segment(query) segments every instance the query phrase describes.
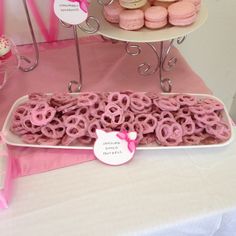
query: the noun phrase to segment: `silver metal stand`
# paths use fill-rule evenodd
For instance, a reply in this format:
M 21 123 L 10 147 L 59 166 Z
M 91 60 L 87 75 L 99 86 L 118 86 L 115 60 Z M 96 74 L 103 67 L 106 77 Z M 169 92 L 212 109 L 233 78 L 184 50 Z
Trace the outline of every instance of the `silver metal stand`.
M 145 45 L 149 46 L 155 55 L 157 63 L 153 66 L 150 64 L 145 62 L 140 64 L 138 67 L 138 71 L 140 75 L 148 76 L 154 74 L 158 72 L 159 75 L 160 85 L 163 92 L 171 92 L 172 88 L 172 81 L 170 78 L 166 77 L 163 76 L 163 72 L 168 72 L 172 70 L 175 66 L 177 62 L 177 58 L 173 57 L 169 58 L 170 53 L 172 48 L 175 41 L 175 39 L 173 39 L 169 42 L 162 42 L 164 41 L 157 43 L 145 43 Z M 140 45 L 126 42 L 126 52 L 130 55 L 135 56 L 139 55 L 142 51 L 142 47 Z M 176 40 L 177 44 L 181 44 L 185 40 L 186 36 L 183 37 Z
M 31 71 L 37 67 L 39 62 L 39 51 L 33 28 L 30 16 L 27 3 L 27 0 L 22 0 L 23 2 L 24 7 L 27 19 L 27 20 L 29 27 L 32 39 L 34 51 L 35 57 L 35 58 L 32 62 L 28 57 L 20 55 L 20 60 L 25 62 L 29 65 L 25 66 L 20 65 L 19 69 L 25 72 L 27 72 Z
M 169 55 L 175 39 L 172 39 L 165 50 L 165 42 L 160 42 L 159 44 L 149 43 L 144 43 L 151 48 L 154 53 L 156 57 L 157 61 L 156 65 L 154 67 L 149 64 L 145 62 L 138 66 L 138 72 L 142 75 L 146 76 L 151 75 L 159 71 L 160 86 L 163 92 L 171 92 L 172 88 L 172 79 L 163 76 L 163 71 L 169 71 L 173 69 L 177 62 L 177 58 L 171 58 L 168 60 Z M 86 21 L 81 24 L 77 25 L 71 25 L 61 21 L 62 25 L 67 28 L 72 28 L 74 37 L 76 51 L 77 65 L 79 73 L 79 80 L 71 80 L 68 85 L 68 92 L 78 92 L 82 89 L 83 83 L 83 76 L 81 62 L 79 43 L 78 34 L 78 29 L 79 29 L 86 33 L 91 34 L 95 33 L 100 29 L 100 25 L 97 19 L 93 16 L 89 16 Z M 31 71 L 36 68 L 39 62 L 39 52 L 31 20 L 27 4 L 27 0 L 22 0 L 23 2 L 31 35 L 33 43 L 35 58 L 33 62 L 28 58 L 24 56 L 20 56 L 21 60 L 29 64 L 29 66 L 24 67 L 20 65 L 20 69 L 25 72 Z M 140 45 L 135 44 L 127 42 L 126 45 L 126 52 L 130 55 L 135 56 L 139 55 L 143 51 Z M 103 5 L 107 5 L 111 4 L 115 0 L 97 0 L 99 4 Z M 177 44 L 181 44 L 185 39 L 187 37 L 177 38 Z M 117 41 L 111 39 L 114 44 Z M 158 45 L 160 45 L 160 49 L 158 51 Z
M 84 23 L 83 23 L 79 25 L 70 25 L 63 22 L 60 22 L 67 28 L 72 28 L 73 30 L 76 52 L 77 64 L 79 72 L 79 80 L 73 80 L 69 82 L 68 87 L 68 91 L 71 92 L 78 92 L 81 90 L 83 83 L 83 76 L 81 62 L 80 56 L 79 41 L 77 32 L 78 30 L 79 29 L 89 34 L 93 34 L 97 32 L 100 26 L 98 20 L 91 16 L 89 16 Z M 25 67 L 21 66 L 19 67 L 22 71 L 27 72 L 31 71 L 38 66 L 39 60 L 39 51 L 32 24 L 27 3 L 27 0 L 22 0 L 26 14 L 27 20 L 29 26 L 32 39 L 33 43 L 35 58 L 33 62 L 28 58 L 25 56 L 20 56 L 20 59 L 30 65 Z
M 175 39 L 173 39 L 169 42 L 164 42 L 162 41 L 158 43 L 145 43 L 153 52 L 156 58 L 157 63 L 153 66 L 146 62 L 142 63 L 138 66 L 138 73 L 144 76 L 148 76 L 154 74 L 158 72 L 160 82 L 160 86 L 163 92 L 171 92 L 172 90 L 172 81 L 169 77 L 164 77 L 163 74 L 165 72 L 171 71 L 175 66 L 177 62 L 177 58 L 173 57 L 169 59 L 169 56 L 172 48 L 175 41 Z M 139 55 L 142 51 L 142 47 L 139 44 L 126 42 L 126 48 L 125 46 L 126 52 L 130 55 L 135 56 Z M 97 2 L 103 6 L 105 6 L 110 4 L 115 0 L 97 0 Z M 179 38 L 176 39 L 177 44 L 181 44 L 185 40 L 186 36 Z M 111 39 L 112 42 L 116 42 L 116 40 Z M 105 37 L 104 40 L 108 40 Z
M 82 30 L 84 32 L 89 34 L 93 34 L 97 32 L 99 29 L 100 25 L 97 19 L 91 16 L 89 16 L 86 20 L 86 21 L 79 25 L 71 25 L 61 21 L 62 25 L 67 28 L 72 28 L 73 30 L 75 45 L 76 49 L 76 53 L 77 63 L 79 74 L 79 79 L 77 80 L 71 80 L 68 85 L 68 90 L 70 93 L 75 92 L 80 92 L 81 88 L 82 90 L 83 82 L 83 77 L 81 61 L 79 44 L 78 33 L 78 29 Z

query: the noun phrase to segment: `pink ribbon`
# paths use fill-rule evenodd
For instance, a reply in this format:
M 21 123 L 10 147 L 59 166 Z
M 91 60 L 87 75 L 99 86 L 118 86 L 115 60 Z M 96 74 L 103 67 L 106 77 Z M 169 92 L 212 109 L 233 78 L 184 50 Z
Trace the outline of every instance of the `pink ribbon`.
M 74 2 L 78 2 L 80 5 L 81 10 L 83 10 L 86 14 L 88 12 L 88 8 L 89 4 L 87 0 L 69 0 L 67 1 Z
M 53 7 L 54 3 L 54 0 L 50 0 L 49 7 L 50 15 L 49 26 L 49 30 L 47 30 L 47 29 L 41 15 L 37 6 L 34 0 L 28 0 L 28 4 L 34 16 L 37 23 L 42 34 L 48 43 L 56 40 L 57 38 L 59 26 L 58 25 L 58 20 L 54 13 Z
M 125 131 L 121 132 L 120 131 L 117 135 L 117 137 L 121 139 L 121 140 L 125 140 L 128 144 L 128 148 L 131 153 L 133 153 L 135 151 L 136 147 L 136 140 L 134 140 L 130 138 L 129 137 L 127 132 Z
M 0 0 L 0 37 L 3 33 L 4 35 L 4 15 L 5 17 L 4 10 L 4 0 Z

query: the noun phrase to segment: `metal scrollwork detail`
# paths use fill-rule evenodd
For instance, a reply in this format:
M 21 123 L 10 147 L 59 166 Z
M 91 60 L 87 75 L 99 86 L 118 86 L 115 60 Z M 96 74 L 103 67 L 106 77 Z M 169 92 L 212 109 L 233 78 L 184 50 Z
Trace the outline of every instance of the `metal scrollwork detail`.
M 157 61 L 156 66 L 153 66 L 148 63 L 145 62 L 138 65 L 138 73 L 145 76 L 155 74 L 158 70 L 159 72 L 160 86 L 163 92 L 164 92 L 168 93 L 172 91 L 172 87 L 173 87 L 171 79 L 163 76 L 163 72 L 168 72 L 172 70 L 176 65 L 178 60 L 175 56 L 171 57 L 170 56 L 171 48 L 172 50 L 175 40 L 175 39 L 170 40 L 172 41 L 167 42 L 163 42 L 163 41 L 156 45 L 151 43 L 146 43 L 146 45 L 150 47 L 154 53 Z M 142 50 L 141 46 L 137 44 L 126 43 L 126 51 L 129 55 L 134 56 L 141 54 Z M 185 35 L 184 37 L 180 37 L 176 39 L 176 43 L 179 45 L 183 43 L 185 41 L 186 37 Z
M 27 19 L 27 20 L 29 27 L 31 35 L 32 41 L 33 41 L 33 45 L 35 57 L 34 61 L 33 61 L 27 57 L 22 55 L 20 57 L 21 64 L 19 67 L 20 70 L 24 72 L 29 72 L 36 68 L 38 66 L 39 60 L 39 51 L 35 35 L 32 23 L 29 12 L 26 0 L 23 0 L 23 3 Z M 23 66 L 22 63 L 27 65 L 25 65 Z
M 77 81 L 75 80 L 73 80 L 69 82 L 68 86 L 68 90 L 70 93 L 79 92 L 80 92 L 81 88 L 82 88 L 82 84 L 81 84 Z
M 140 54 L 141 52 L 142 51 L 140 46 L 135 44 L 126 43 L 126 47 L 125 48 L 127 53 L 132 56 L 136 56 Z
M 68 90 L 70 93 L 75 92 L 80 92 L 82 88 L 83 82 L 82 66 L 81 63 L 80 50 L 79 43 L 78 34 L 77 30 L 78 28 L 84 32 L 89 34 L 93 34 L 97 32 L 99 30 L 100 26 L 99 22 L 95 17 L 91 16 L 90 16 L 88 17 L 87 17 L 86 21 L 78 25 L 73 25 L 60 21 L 62 25 L 66 28 L 72 28 L 73 30 L 75 45 L 76 51 L 77 63 L 79 74 L 79 78 L 77 82 L 77 80 L 73 80 L 68 83 Z
M 169 78 L 160 78 L 160 82 L 161 88 L 163 92 L 170 93 L 172 90 L 172 80 Z
M 97 32 L 98 31 L 100 27 L 100 23 L 99 23 L 98 19 L 94 18 L 96 17 L 90 16 L 86 19 L 86 21 L 79 25 L 77 25 L 78 28 L 84 32 L 89 34 L 93 34 Z
M 164 53 L 163 58 L 162 69 L 167 72 L 171 71 L 172 70 L 173 70 L 176 65 L 178 61 L 179 60 L 175 57 L 172 57 L 168 58 L 171 50 L 175 41 L 175 39 L 172 39 L 169 44 L 167 48 Z M 180 37 L 176 39 L 176 43 L 179 45 L 183 43 L 185 41 L 186 37 L 187 36 L 182 36 L 184 37 Z
M 155 67 L 148 63 L 144 62 L 138 65 L 138 73 L 144 76 L 149 76 L 153 74 L 158 70 L 159 66 L 159 62 L 157 62 L 156 66 Z M 129 55 L 133 56 L 137 56 L 137 55 L 141 54 L 142 50 L 142 48 L 140 45 L 127 43 L 126 46 L 126 51 Z M 154 52 L 157 59 L 157 61 L 159 61 L 159 56 L 156 48 L 153 44 L 149 43 L 146 43 L 146 45 L 150 47 L 153 51 Z
M 163 61 L 162 65 L 162 69 L 167 72 L 171 71 L 176 65 L 177 63 L 177 58 L 175 57 L 171 57 L 169 60 L 168 57 L 173 46 L 174 40 L 175 39 L 172 39 L 169 44 L 166 50 L 165 50 L 163 46 L 163 50 L 162 55 L 163 55 L 162 59 Z M 168 62 L 167 60 L 168 58 Z
M 187 36 L 185 36 L 177 38 L 177 44 L 180 45 L 181 44 L 186 40 Z

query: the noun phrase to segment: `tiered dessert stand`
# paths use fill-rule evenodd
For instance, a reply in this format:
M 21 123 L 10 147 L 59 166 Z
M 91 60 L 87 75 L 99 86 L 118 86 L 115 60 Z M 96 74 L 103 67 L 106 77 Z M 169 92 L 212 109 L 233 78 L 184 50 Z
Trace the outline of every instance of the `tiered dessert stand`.
M 92 2 L 90 6 L 89 13 L 99 21 L 100 25 L 98 32 L 101 35 L 107 38 L 114 40 L 122 41 L 126 43 L 125 47 L 128 54 L 135 56 L 141 53 L 143 47 L 138 43 L 144 43 L 154 52 L 156 59 L 156 65 L 152 66 L 151 64 L 144 62 L 138 66 L 138 72 L 142 75 L 149 75 L 154 74 L 158 72 L 160 83 L 161 88 L 163 92 L 171 92 L 172 88 L 172 80 L 169 78 L 163 76 L 163 72 L 172 70 L 177 62 L 177 58 L 170 56 L 171 49 L 175 41 L 177 44 L 181 44 L 185 39 L 188 34 L 194 31 L 204 24 L 207 18 L 208 14 L 206 7 L 202 6 L 197 19 L 192 25 L 184 27 L 180 27 L 168 26 L 162 29 L 156 30 L 150 30 L 146 28 L 136 31 L 127 31 L 122 29 L 116 24 L 112 24 L 106 21 L 102 12 L 104 5 L 112 4 L 113 0 L 98 0 L 98 2 Z
M 89 8 L 89 16 L 85 22 L 79 25 L 71 25 L 61 22 L 66 28 L 73 28 L 77 59 L 77 64 L 79 72 L 79 80 L 71 80 L 68 85 L 69 92 L 78 92 L 82 89 L 83 83 L 83 77 L 78 36 L 78 29 L 89 34 L 99 33 L 105 40 L 110 39 L 114 42 L 121 41 L 125 42 L 125 50 L 129 55 L 136 56 L 142 52 L 142 45 L 145 44 L 152 50 L 156 58 L 156 64 L 152 65 L 146 62 L 142 63 L 138 66 L 138 72 L 142 75 L 146 76 L 158 73 L 161 88 L 163 92 L 171 92 L 172 88 L 172 81 L 169 77 L 164 77 L 164 72 L 167 72 L 173 69 L 177 62 L 177 58 L 170 56 L 171 50 L 175 42 L 178 44 L 182 44 L 188 34 L 194 31 L 204 24 L 207 18 L 208 14 L 206 7 L 202 6 L 196 21 L 191 26 L 180 27 L 168 26 L 162 29 L 156 30 L 150 30 L 146 28 L 136 31 L 128 31 L 121 29 L 118 25 L 107 22 L 103 16 L 103 7 L 112 3 L 115 0 L 99 0 L 95 1 L 91 1 Z M 27 5 L 27 0 L 22 0 L 24 5 L 25 10 L 33 42 L 35 57 L 34 62 L 21 55 L 21 59 L 28 63 L 30 67 L 20 68 L 24 71 L 31 71 L 38 65 L 39 57 L 39 53 Z

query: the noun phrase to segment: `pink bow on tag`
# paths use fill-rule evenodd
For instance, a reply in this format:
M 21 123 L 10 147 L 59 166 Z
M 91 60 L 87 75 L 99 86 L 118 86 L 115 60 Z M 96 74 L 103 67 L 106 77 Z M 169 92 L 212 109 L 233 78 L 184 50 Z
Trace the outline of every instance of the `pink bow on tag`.
M 127 132 L 125 131 L 121 132 L 120 131 L 117 135 L 117 137 L 121 139 L 122 140 L 123 140 L 127 141 L 128 145 L 128 148 L 131 153 L 135 151 L 136 147 L 136 140 L 134 140 L 129 137 Z
M 87 0 L 69 0 L 67 1 L 74 2 L 78 2 L 80 5 L 81 10 L 83 10 L 86 14 L 88 12 L 88 8 L 89 4 Z

